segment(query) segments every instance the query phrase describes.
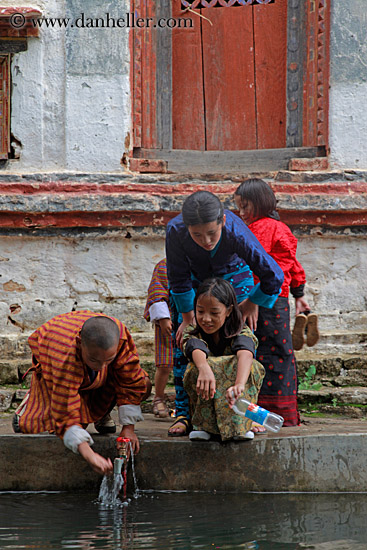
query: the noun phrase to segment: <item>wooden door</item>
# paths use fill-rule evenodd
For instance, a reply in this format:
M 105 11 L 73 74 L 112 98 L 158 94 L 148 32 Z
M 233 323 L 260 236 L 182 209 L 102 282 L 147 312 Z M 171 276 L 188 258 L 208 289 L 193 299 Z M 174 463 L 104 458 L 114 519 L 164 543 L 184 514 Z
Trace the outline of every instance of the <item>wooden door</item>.
M 134 128 L 134 156 L 142 158 L 157 158 L 173 160 L 178 150 L 185 163 L 197 158 L 207 160 L 208 166 L 216 159 L 221 167 L 224 159 L 229 159 L 229 164 L 246 158 L 245 152 L 249 151 L 256 162 L 260 159 L 259 169 L 278 169 L 287 166 L 290 157 L 325 155 L 327 143 L 327 112 L 328 53 L 330 0 L 276 0 L 270 4 L 256 4 L 233 7 L 209 7 L 194 10 L 206 19 L 182 9 L 181 0 L 134 0 L 135 12 L 142 17 L 150 17 L 155 21 L 160 17 L 193 20 L 193 28 L 180 26 L 172 29 L 156 29 L 134 30 L 132 46 L 134 63 L 132 83 Z M 273 162 L 277 155 L 282 160 Z M 225 152 L 234 152 L 230 158 Z M 323 96 L 320 104 L 320 89 Z
M 287 0 L 277 0 L 275 4 L 235 7 L 216 7 L 198 10 L 206 19 L 188 13 L 195 26 L 192 32 L 185 29 L 172 29 L 172 103 L 173 149 L 222 150 L 229 151 L 286 147 L 286 64 L 287 42 Z M 173 0 L 173 17 L 182 17 L 181 0 Z

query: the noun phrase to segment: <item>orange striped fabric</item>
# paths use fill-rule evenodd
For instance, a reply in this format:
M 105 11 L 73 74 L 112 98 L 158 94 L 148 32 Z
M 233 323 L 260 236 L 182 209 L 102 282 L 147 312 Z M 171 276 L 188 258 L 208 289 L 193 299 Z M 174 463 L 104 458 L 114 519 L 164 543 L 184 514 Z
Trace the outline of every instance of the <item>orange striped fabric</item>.
M 109 411 L 115 402 L 118 406 L 128 404 L 139 405 L 146 390 L 145 372 L 140 366 L 137 351 L 130 333 L 120 321 L 112 317 L 120 329 L 120 341 L 117 355 L 113 362 L 98 373 L 93 382 L 89 379 L 87 368 L 82 361 L 78 343 L 76 339 L 85 321 L 91 317 L 103 314 L 86 311 L 75 311 L 55 317 L 40 327 L 30 336 L 28 341 L 32 352 L 32 361 L 35 368 L 32 376 L 29 399 L 25 411 L 19 420 L 22 433 L 40 433 L 46 431 L 51 431 L 62 437 L 67 429 L 74 425 L 82 426 L 100 419 Z
M 161 302 L 166 302 L 169 308 L 172 320 L 172 313 L 170 301 L 167 273 L 166 258 L 158 262 L 154 268 L 150 284 L 149 283 L 147 300 L 144 313 L 144 318 L 148 321 L 150 320 L 149 309 L 154 303 Z M 159 324 L 155 323 L 155 365 L 160 368 L 172 368 L 174 359 L 173 352 L 173 345 L 172 338 L 162 335 L 162 333 Z

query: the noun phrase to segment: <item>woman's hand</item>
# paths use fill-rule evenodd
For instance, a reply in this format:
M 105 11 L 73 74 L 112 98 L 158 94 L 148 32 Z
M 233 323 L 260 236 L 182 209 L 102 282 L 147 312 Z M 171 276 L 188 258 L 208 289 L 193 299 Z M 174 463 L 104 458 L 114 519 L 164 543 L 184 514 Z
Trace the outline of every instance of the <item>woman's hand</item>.
M 213 371 L 208 364 L 198 367 L 199 372 L 199 376 L 198 376 L 196 388 L 197 394 L 206 400 L 211 399 L 214 397 L 216 389 L 216 383 Z
M 236 383 L 236 384 L 228 388 L 226 392 L 226 398 L 229 404 L 229 405 L 231 409 L 233 405 L 237 398 L 243 393 L 244 389 L 244 384 L 240 384 Z
M 163 336 L 168 337 L 171 335 L 172 329 L 172 324 L 171 319 L 167 318 L 163 318 L 158 321 L 161 331 Z
M 242 314 L 243 320 L 249 327 L 253 331 L 255 331 L 257 327 L 258 311 L 258 305 L 254 303 L 248 298 L 239 304 L 239 307 Z
M 183 344 L 183 334 L 186 328 L 189 324 L 194 324 L 195 322 L 194 311 L 189 311 L 191 312 L 182 313 L 183 320 L 178 329 L 176 333 L 176 342 L 178 347 L 182 350 Z
M 176 342 L 178 347 L 182 350 L 183 344 L 183 334 L 186 328 L 190 323 L 188 323 L 183 321 L 179 326 L 177 331 L 176 334 Z
M 295 299 L 295 307 L 296 309 L 295 314 L 297 315 L 303 312 L 308 312 L 310 311 L 310 307 L 308 303 L 304 297 L 300 297 Z

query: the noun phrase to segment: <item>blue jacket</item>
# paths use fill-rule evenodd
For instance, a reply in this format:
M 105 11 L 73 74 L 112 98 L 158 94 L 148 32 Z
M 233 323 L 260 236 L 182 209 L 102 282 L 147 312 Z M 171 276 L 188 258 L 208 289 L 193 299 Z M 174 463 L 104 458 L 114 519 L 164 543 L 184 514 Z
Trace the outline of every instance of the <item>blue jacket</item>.
M 167 224 L 166 244 L 167 274 L 171 293 L 179 312 L 187 312 L 192 310 L 195 293 L 194 289 L 207 278 L 214 277 L 226 278 L 234 287 L 242 285 L 241 289 L 235 288 L 237 294 L 241 301 L 246 297 L 250 298 L 252 302 L 262 306 L 272 308 L 280 292 L 284 277 L 281 269 L 278 265 L 265 251 L 263 247 L 241 219 L 230 211 L 225 210 L 226 220 L 219 243 L 213 251 L 207 251 L 194 242 L 183 222 L 181 213 Z M 251 270 L 258 276 L 260 283 L 254 287 Z

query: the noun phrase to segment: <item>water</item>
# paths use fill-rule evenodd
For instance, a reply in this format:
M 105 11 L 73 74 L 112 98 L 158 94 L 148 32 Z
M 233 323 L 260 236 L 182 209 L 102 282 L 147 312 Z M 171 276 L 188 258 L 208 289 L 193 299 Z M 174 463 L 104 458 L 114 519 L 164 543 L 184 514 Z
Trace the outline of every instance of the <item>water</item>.
M 293 550 L 307 549 L 326 550 L 367 550 L 367 494 L 250 494 L 152 493 L 141 493 L 139 498 L 132 498 L 128 506 L 109 508 L 97 502 L 97 495 L 90 494 L 48 493 L 0 493 L 0 550 L 38 549 L 57 550 L 61 549 L 100 550 L 189 550 L 193 549 L 210 550 L 224 549 Z
M 102 480 L 98 497 L 98 502 L 105 507 L 114 508 L 127 505 L 131 499 L 127 499 L 127 473 L 128 461 L 120 458 L 115 458 L 113 475 L 104 475 Z M 134 455 L 131 443 L 129 443 L 130 447 L 129 452 L 129 458 L 131 466 L 134 488 L 134 497 L 139 497 L 139 491 L 135 472 Z
M 116 474 L 114 475 L 104 476 L 101 484 L 99 493 L 98 497 L 98 501 L 102 506 L 112 508 L 119 507 L 125 504 L 126 497 L 123 499 L 120 498 L 120 491 L 125 489 L 124 477 L 120 474 Z

